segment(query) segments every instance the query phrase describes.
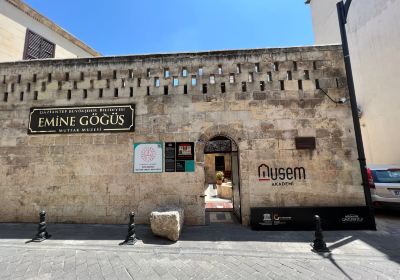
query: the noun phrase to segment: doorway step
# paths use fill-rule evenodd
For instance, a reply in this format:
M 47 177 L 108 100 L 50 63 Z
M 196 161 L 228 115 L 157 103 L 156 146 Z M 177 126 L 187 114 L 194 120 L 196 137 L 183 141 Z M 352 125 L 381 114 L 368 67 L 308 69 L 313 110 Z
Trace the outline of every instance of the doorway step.
M 218 223 L 223 224 L 234 224 L 239 222 L 232 211 L 226 212 L 221 212 L 223 211 L 219 212 L 206 212 L 206 224 L 214 224 Z
M 206 205 L 206 212 L 227 212 L 232 211 L 233 207 L 233 205 L 231 201 L 213 201 L 211 202 L 207 202 Z

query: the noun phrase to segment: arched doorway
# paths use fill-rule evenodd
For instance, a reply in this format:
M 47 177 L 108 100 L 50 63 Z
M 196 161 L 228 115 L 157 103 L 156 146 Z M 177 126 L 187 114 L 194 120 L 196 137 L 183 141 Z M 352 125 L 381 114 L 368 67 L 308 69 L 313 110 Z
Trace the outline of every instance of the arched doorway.
M 234 140 L 226 136 L 220 135 L 212 138 L 206 142 L 204 149 L 205 175 L 205 192 L 206 212 L 231 212 L 241 223 L 241 211 L 240 188 L 238 146 Z M 222 185 L 216 185 L 216 173 L 220 171 L 224 172 L 224 181 Z

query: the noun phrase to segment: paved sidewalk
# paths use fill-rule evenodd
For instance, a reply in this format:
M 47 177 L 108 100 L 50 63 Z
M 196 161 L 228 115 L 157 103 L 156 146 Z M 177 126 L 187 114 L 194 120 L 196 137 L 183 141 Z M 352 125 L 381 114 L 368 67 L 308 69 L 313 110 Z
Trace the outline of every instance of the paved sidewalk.
M 54 237 L 42 243 L 24 243 L 35 235 L 37 226 L 32 224 L 0 224 L 0 279 L 400 279 L 400 217 L 379 216 L 378 223 L 379 231 L 353 231 L 325 232 L 326 239 L 332 252 L 328 254 L 316 254 L 311 252 L 310 244 L 313 238 L 313 232 L 259 232 L 234 224 L 213 224 L 209 226 L 184 228 L 181 240 L 175 243 L 154 237 L 148 226 L 137 226 L 137 234 L 140 239 L 135 246 L 118 246 L 125 236 L 128 226 L 90 225 L 49 225 L 48 230 Z

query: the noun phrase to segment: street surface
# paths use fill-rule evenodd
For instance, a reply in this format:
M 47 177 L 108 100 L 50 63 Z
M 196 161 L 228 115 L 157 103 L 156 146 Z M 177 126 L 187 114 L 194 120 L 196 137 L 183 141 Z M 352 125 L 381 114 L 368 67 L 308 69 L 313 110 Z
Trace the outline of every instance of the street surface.
M 53 238 L 40 243 L 25 243 L 35 235 L 37 226 L 32 224 L 0 224 L 0 279 L 163 279 L 323 279 L 400 279 L 400 214 L 379 213 L 377 217 L 378 231 L 354 231 L 324 232 L 331 253 L 320 254 L 312 253 L 310 244 L 313 240 L 313 232 L 257 232 L 235 224 L 213 224 L 209 226 L 193 227 L 185 227 L 180 241 L 174 243 L 154 237 L 148 226 L 137 226 L 137 235 L 140 240 L 133 246 L 119 246 L 127 231 L 127 226 L 91 225 L 49 225 L 48 229 Z

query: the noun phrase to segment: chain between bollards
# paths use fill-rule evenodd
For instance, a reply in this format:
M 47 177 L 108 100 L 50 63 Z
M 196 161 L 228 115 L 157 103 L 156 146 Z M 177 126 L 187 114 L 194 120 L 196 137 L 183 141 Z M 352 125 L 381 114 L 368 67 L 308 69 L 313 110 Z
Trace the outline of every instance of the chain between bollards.
M 315 215 L 314 218 L 316 224 L 315 237 L 312 247 L 313 247 L 313 251 L 318 252 L 330 252 L 330 250 L 328 249 L 324 240 L 321 223 L 321 218 L 317 215 Z
M 128 232 L 127 236 L 124 242 L 123 242 L 119 245 L 134 245 L 136 242 L 137 241 L 136 236 L 134 219 L 135 217 L 135 213 L 133 212 L 132 211 L 129 215 L 129 219 Z
M 32 242 L 41 242 L 45 240 L 50 238 L 51 236 L 47 231 L 46 217 L 46 213 L 43 209 L 39 214 L 40 220 L 38 227 L 38 232 L 34 238 L 33 237 Z

